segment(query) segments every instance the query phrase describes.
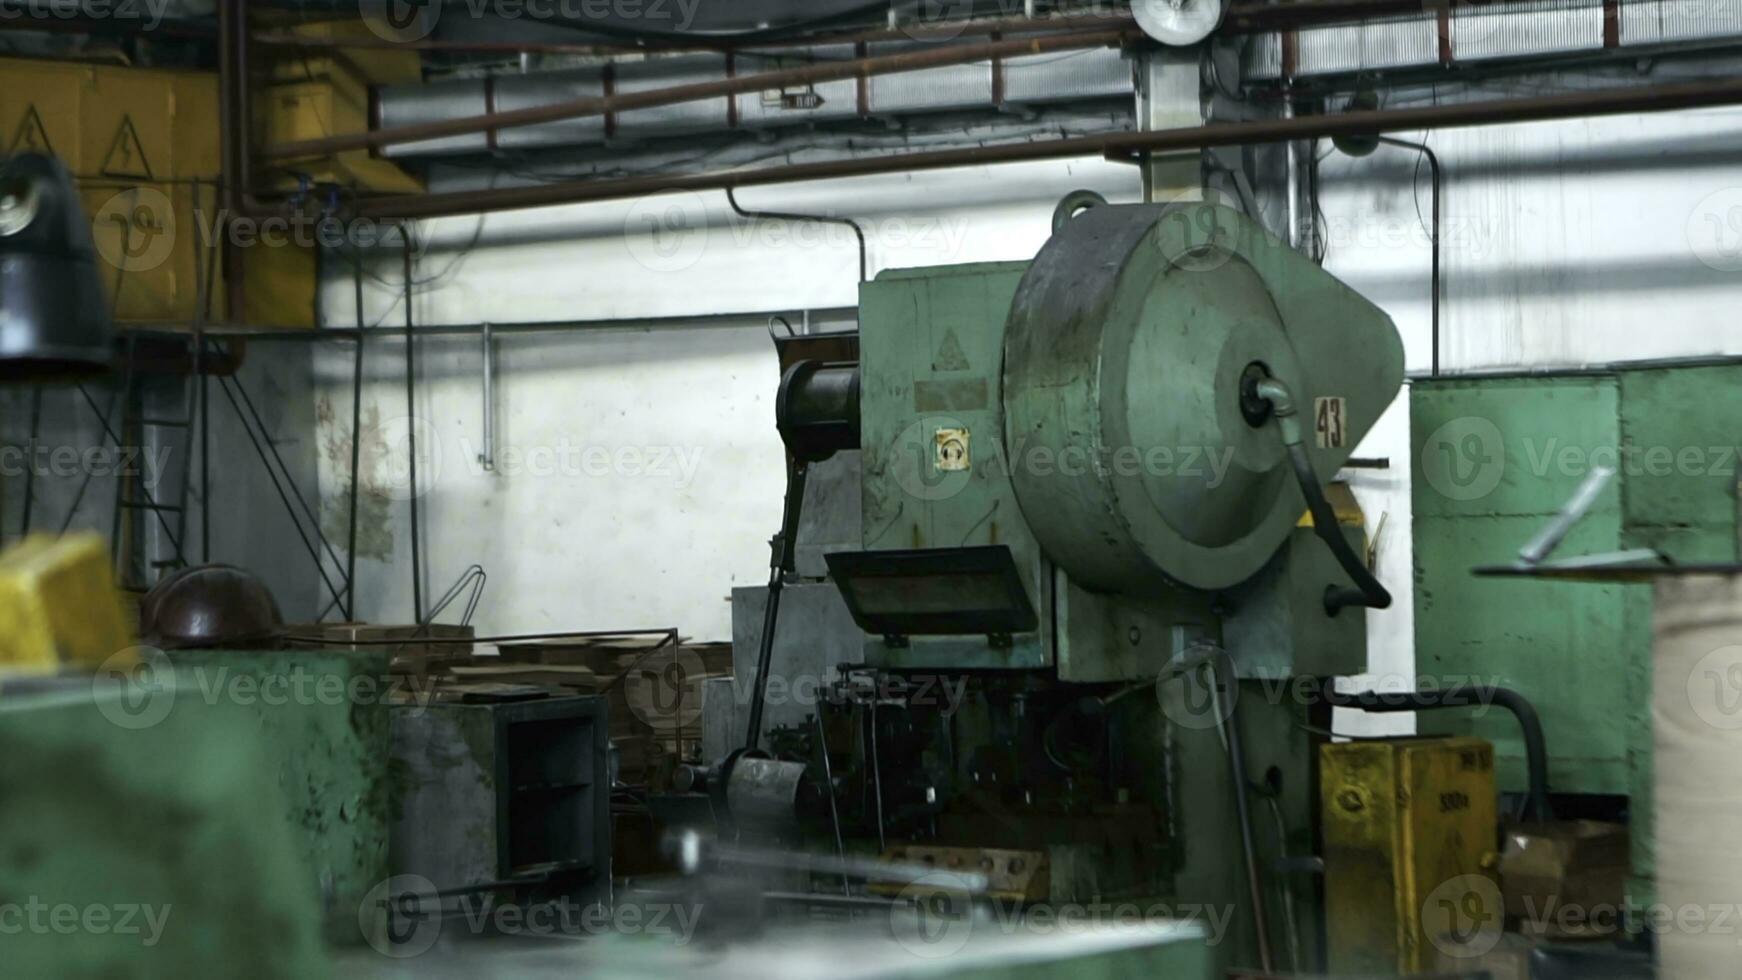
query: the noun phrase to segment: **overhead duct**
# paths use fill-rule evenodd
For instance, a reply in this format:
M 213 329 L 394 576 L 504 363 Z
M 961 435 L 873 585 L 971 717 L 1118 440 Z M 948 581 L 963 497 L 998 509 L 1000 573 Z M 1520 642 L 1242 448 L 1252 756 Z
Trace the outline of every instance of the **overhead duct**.
M 947 112 L 1019 110 L 1024 107 L 1101 100 L 1129 101 L 1134 93 L 1131 65 L 1118 49 L 1095 48 L 1024 56 L 875 77 L 824 82 L 798 89 L 772 90 L 707 100 L 387 146 L 382 155 L 403 158 L 599 145 L 610 139 L 637 140 L 734 130 L 770 131 L 819 123 Z M 384 87 L 379 92 L 375 127 L 386 128 L 705 82 L 772 71 L 821 60 L 849 60 L 859 55 L 852 45 L 833 45 L 775 55 L 696 54 L 528 74 Z M 914 44 L 871 44 L 865 54 L 875 56 L 915 49 Z

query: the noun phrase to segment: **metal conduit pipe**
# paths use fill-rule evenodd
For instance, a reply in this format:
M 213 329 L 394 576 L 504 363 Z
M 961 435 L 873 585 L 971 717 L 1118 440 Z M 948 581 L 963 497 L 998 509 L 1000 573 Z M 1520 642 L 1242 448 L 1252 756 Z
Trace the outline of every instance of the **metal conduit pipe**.
M 726 188 L 726 194 L 729 205 L 738 216 L 753 220 L 773 220 L 833 224 L 850 228 L 857 237 L 859 280 L 861 284 L 868 282 L 868 242 L 862 226 L 856 221 L 850 218 L 825 215 L 805 214 L 757 209 L 752 211 L 739 205 L 734 188 Z
M 1742 77 L 1719 80 L 1583 92 L 1526 98 L 1225 123 L 1143 132 L 1127 132 L 994 146 L 914 153 L 672 177 L 567 181 L 531 187 L 384 197 L 360 203 L 358 213 L 364 217 L 425 218 L 626 198 L 680 191 L 717 190 L 769 184 L 1096 155 L 1132 160 L 1153 153 L 1345 136 L 1373 136 L 1401 130 L 1444 129 L 1510 123 L 1713 107 L 1742 103 Z
M 820 63 L 781 70 L 718 79 L 645 91 L 585 98 L 492 113 L 417 123 L 265 147 L 261 154 L 264 159 L 287 159 L 411 142 L 653 108 L 832 81 L 891 75 L 1009 57 L 1112 46 L 1140 37 L 1132 28 L 1044 35 Z

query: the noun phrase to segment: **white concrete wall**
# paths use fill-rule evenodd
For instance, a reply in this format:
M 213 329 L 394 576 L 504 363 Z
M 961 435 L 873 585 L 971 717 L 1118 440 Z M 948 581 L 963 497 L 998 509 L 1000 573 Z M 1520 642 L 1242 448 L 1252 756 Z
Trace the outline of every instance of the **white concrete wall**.
M 419 473 L 429 600 L 475 561 L 492 575 L 477 622 L 487 632 L 675 626 L 700 639 L 730 640 L 729 589 L 767 580 L 768 540 L 779 524 L 785 465 L 772 410 L 779 374 L 765 316 L 668 328 L 501 336 L 497 342 L 500 467 L 487 473 L 474 463 L 481 436 L 481 345 L 474 337 L 419 340 L 418 440 L 439 446 L 438 479 Z M 755 311 L 856 306 L 859 252 L 851 231 L 835 226 L 744 221 L 718 192 L 524 212 L 433 222 L 414 281 L 440 277 L 415 297 L 417 323 L 714 316 Z M 860 219 L 869 239 L 870 269 L 1030 258 L 1045 243 L 1057 199 L 1083 186 L 1129 202 L 1139 193 L 1136 170 L 1095 159 L 746 190 L 739 197 L 744 207 L 838 214 Z M 375 621 L 406 621 L 411 613 L 409 504 L 403 481 L 403 345 L 385 332 L 369 344 L 365 404 L 383 438 L 365 441 L 364 483 L 378 492 L 365 502 L 358 616 Z M 317 367 L 329 411 L 322 411 L 324 499 L 340 515 L 349 472 L 350 352 L 328 344 Z M 404 320 L 391 289 L 370 281 L 364 320 L 396 332 Z M 355 317 L 350 280 L 328 283 L 329 319 L 342 324 Z M 375 274 L 401 282 L 397 263 Z M 343 535 L 342 516 L 328 530 Z M 476 235 L 480 246 L 459 257 Z
M 437 592 L 474 560 L 494 575 L 479 623 L 489 631 L 675 624 L 696 637 L 729 638 L 728 589 L 766 577 L 766 540 L 779 519 L 780 451 L 772 422 L 775 364 L 760 321 L 656 331 L 508 338 L 500 340 L 502 442 L 524 453 L 660 448 L 701 454 L 687 483 L 622 467 L 600 474 L 481 473 L 464 458 L 480 433 L 479 356 L 472 339 L 425 342 L 418 413 L 441 438 L 442 474 L 422 498 L 430 579 Z M 1704 112 L 1428 133 L 1446 168 L 1442 361 L 1451 370 L 1739 351 L 1729 318 L 1742 295 L 1742 180 L 1726 173 L 1742 113 Z M 851 237 L 839 229 L 749 227 L 730 216 L 722 195 L 673 197 L 500 215 L 439 221 L 417 277 L 442 276 L 416 298 L 418 322 L 677 316 L 853 304 L 857 263 Z M 1095 159 L 755 189 L 741 195 L 745 206 L 854 215 L 870 223 L 872 268 L 1029 258 L 1046 239 L 1053 202 L 1079 186 L 1131 201 L 1137 193 L 1136 171 Z M 1429 370 L 1429 175 L 1410 152 L 1388 147 L 1363 160 L 1332 155 L 1322 163 L 1322 208 L 1331 232 L 1327 267 L 1385 308 L 1400 325 L 1412 372 Z M 1392 469 L 1354 478 L 1372 526 L 1384 518 L 1379 571 L 1398 599 L 1392 611 L 1370 614 L 1372 670 L 1389 684 L 1411 674 L 1413 661 L 1407 403 L 1402 397 L 1358 453 L 1392 458 Z M 362 563 L 361 614 L 379 621 L 409 616 L 404 501 L 394 500 L 379 525 L 392 539 L 391 560 Z M 374 343 L 367 400 L 387 419 L 404 414 L 396 340 Z M 320 361 L 325 388 L 348 426 L 349 357 L 335 348 Z M 371 288 L 369 322 L 401 323 L 384 290 Z M 331 320 L 351 318 L 349 283 L 333 284 Z M 327 467 L 326 493 L 342 492 L 343 466 Z M 447 268 L 476 232 L 482 246 Z
M 1735 172 L 1733 148 L 1742 132 L 1742 112 L 1727 110 L 1623 117 L 1397 135 L 1420 142 L 1424 134 L 1443 166 L 1441 360 L 1444 371 L 1583 364 L 1631 359 L 1742 353 L 1733 311 L 1742 299 L 1742 177 Z M 1321 163 L 1321 207 L 1332 239 L 1325 267 L 1388 311 L 1403 334 L 1411 374 L 1430 371 L 1430 171 L 1417 152 L 1388 146 L 1361 160 L 1333 154 Z M 1391 470 L 1357 472 L 1352 479 L 1372 527 L 1384 518 L 1378 572 L 1398 600 L 1392 611 L 1369 614 L 1371 681 L 1393 688 L 1414 669 L 1408 401 L 1401 397 L 1359 449 L 1359 455 L 1391 457 Z

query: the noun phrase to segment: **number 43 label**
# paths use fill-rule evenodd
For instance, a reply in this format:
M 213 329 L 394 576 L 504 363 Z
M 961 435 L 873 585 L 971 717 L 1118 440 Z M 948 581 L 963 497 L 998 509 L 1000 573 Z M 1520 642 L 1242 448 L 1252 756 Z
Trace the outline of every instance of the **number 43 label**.
M 1315 425 L 1318 449 L 1343 448 L 1347 443 L 1347 429 L 1346 399 L 1342 397 L 1320 397 L 1315 399 Z

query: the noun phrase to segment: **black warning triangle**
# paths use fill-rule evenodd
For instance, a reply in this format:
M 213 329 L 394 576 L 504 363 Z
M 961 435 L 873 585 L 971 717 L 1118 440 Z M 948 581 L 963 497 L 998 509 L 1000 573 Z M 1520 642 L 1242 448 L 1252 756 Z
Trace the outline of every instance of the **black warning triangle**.
M 36 106 L 32 105 L 27 108 L 26 113 L 18 128 L 8 149 L 8 153 L 12 155 L 23 153 L 39 153 L 54 156 L 54 151 Z
M 139 136 L 130 116 L 124 116 L 99 171 L 105 177 L 125 178 L 143 180 L 155 180 Z
M 971 366 L 961 347 L 959 339 L 954 330 L 950 329 L 946 334 L 937 352 L 933 367 L 933 371 L 959 371 L 968 370 Z

